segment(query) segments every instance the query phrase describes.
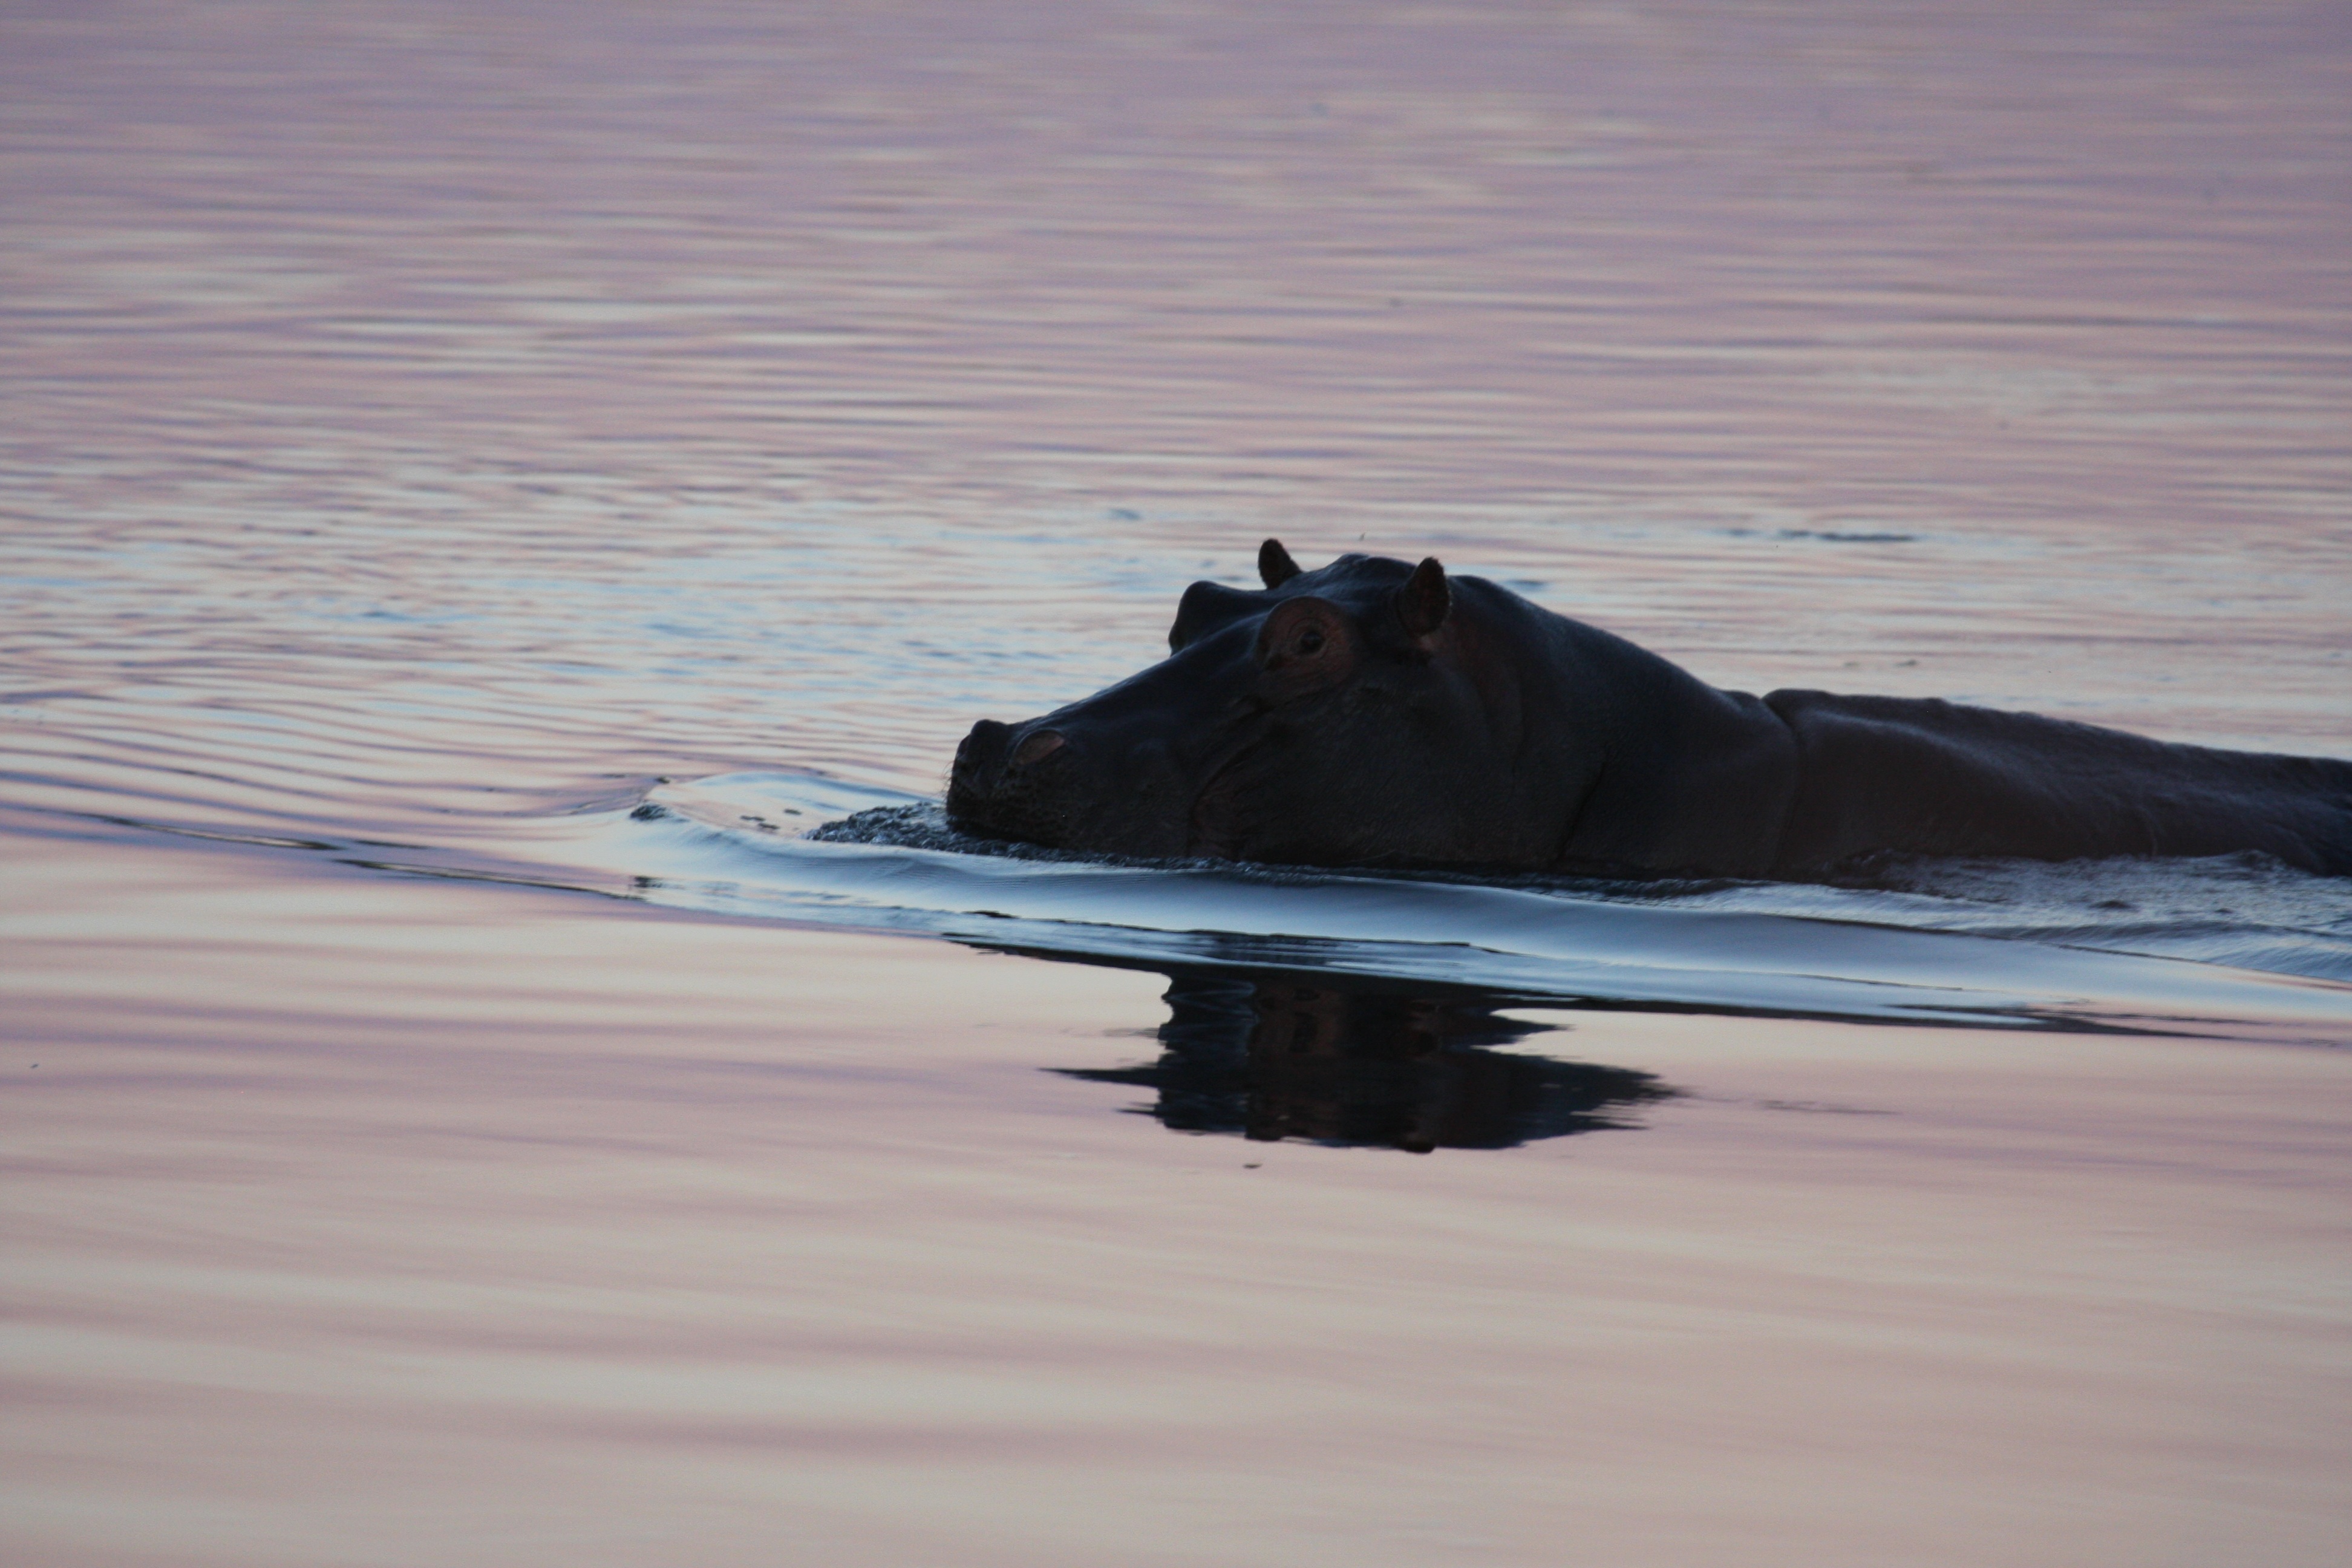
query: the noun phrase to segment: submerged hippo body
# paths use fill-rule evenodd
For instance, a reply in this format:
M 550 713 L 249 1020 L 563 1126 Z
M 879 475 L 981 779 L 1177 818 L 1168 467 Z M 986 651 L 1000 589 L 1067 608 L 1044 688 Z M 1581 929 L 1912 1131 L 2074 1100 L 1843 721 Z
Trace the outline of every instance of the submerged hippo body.
M 1926 700 L 1780 690 L 1762 698 L 1719 690 L 1620 637 L 1553 614 L 1484 579 L 1354 553 L 1308 574 L 1271 540 L 1261 552 L 1262 593 L 1197 583 L 1182 596 L 1165 660 L 1102 692 L 1021 725 L 979 722 L 957 752 L 948 799 L 950 819 L 964 830 L 1097 853 L 1340 866 L 1592 870 L 1664 875 L 1805 878 L 1873 853 L 2065 858 L 2262 851 L 2308 871 L 2352 875 L 2352 763 L 2174 745 L 2084 724 Z

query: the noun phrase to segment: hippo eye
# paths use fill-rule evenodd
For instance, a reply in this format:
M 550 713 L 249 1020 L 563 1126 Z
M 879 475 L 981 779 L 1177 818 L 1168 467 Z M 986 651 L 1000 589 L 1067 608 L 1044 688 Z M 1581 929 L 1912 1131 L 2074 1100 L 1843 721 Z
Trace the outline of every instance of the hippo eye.
M 1297 652 L 1302 656 L 1311 656 L 1320 651 L 1326 641 L 1322 633 L 1318 628 L 1308 627 L 1300 634 L 1295 645 Z

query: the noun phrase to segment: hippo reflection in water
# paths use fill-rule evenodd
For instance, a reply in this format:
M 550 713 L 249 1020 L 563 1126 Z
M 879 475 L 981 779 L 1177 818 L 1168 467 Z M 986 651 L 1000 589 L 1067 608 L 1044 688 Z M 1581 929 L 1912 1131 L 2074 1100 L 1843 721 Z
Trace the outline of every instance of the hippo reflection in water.
M 1497 1016 L 1512 998 L 1409 983 L 1310 973 L 1182 971 L 1171 974 L 1168 1021 L 1157 1031 L 1163 1055 L 1149 1066 L 1111 1069 L 1054 1069 L 1072 1078 L 1150 1089 L 1156 1099 L 1142 1110 L 1175 1131 L 1391 1147 L 1423 1153 L 1436 1148 L 1502 1148 L 1534 1140 L 1632 1126 L 1624 1112 L 1674 1094 L 1650 1073 L 1492 1049 L 1556 1026 Z
M 2312 872 L 2352 875 L 2352 763 L 2174 745 L 2080 723 L 1918 700 L 1780 690 L 1762 697 L 1717 689 L 1620 637 L 1551 613 L 1485 579 L 1355 553 L 1306 573 L 1271 539 L 1259 552 L 1263 592 L 1196 582 L 1181 597 L 1165 660 L 1097 694 L 1020 725 L 980 721 L 957 752 L 946 810 L 962 830 L 1094 853 L 1294 863 L 1805 879 L 1874 854 L 2070 858 L 2259 852 Z

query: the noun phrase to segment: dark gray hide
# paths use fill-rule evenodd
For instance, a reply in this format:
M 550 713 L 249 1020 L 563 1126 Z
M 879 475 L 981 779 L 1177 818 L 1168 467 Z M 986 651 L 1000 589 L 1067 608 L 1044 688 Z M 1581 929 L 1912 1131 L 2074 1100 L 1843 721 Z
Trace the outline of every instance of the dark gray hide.
M 2064 858 L 2262 851 L 2307 870 L 2352 875 L 2352 763 L 2174 745 L 2076 723 L 1924 700 L 1780 691 L 1763 698 L 1716 689 L 1620 637 L 1546 611 L 1488 581 L 1354 553 L 1307 574 L 1270 540 L 1259 556 L 1264 592 L 1195 583 L 1181 598 L 1165 660 L 1092 697 L 1018 726 L 982 721 L 958 750 L 948 800 L 949 817 L 963 830 L 1092 852 L 1290 863 L 1807 877 L 1875 852 Z

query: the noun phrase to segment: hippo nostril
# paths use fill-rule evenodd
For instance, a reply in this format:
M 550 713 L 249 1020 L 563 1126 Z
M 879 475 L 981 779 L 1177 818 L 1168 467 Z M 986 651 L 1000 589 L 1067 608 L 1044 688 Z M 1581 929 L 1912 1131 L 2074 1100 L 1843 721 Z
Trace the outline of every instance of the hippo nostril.
M 954 767 L 958 773 L 983 772 L 1001 765 L 1013 733 L 1011 727 L 994 721 L 983 720 L 976 723 L 958 748 Z
M 1066 742 L 1064 736 L 1055 731 L 1045 730 L 1034 732 L 1024 741 L 1013 753 L 1013 760 L 1015 765 L 1031 765 L 1064 747 Z

